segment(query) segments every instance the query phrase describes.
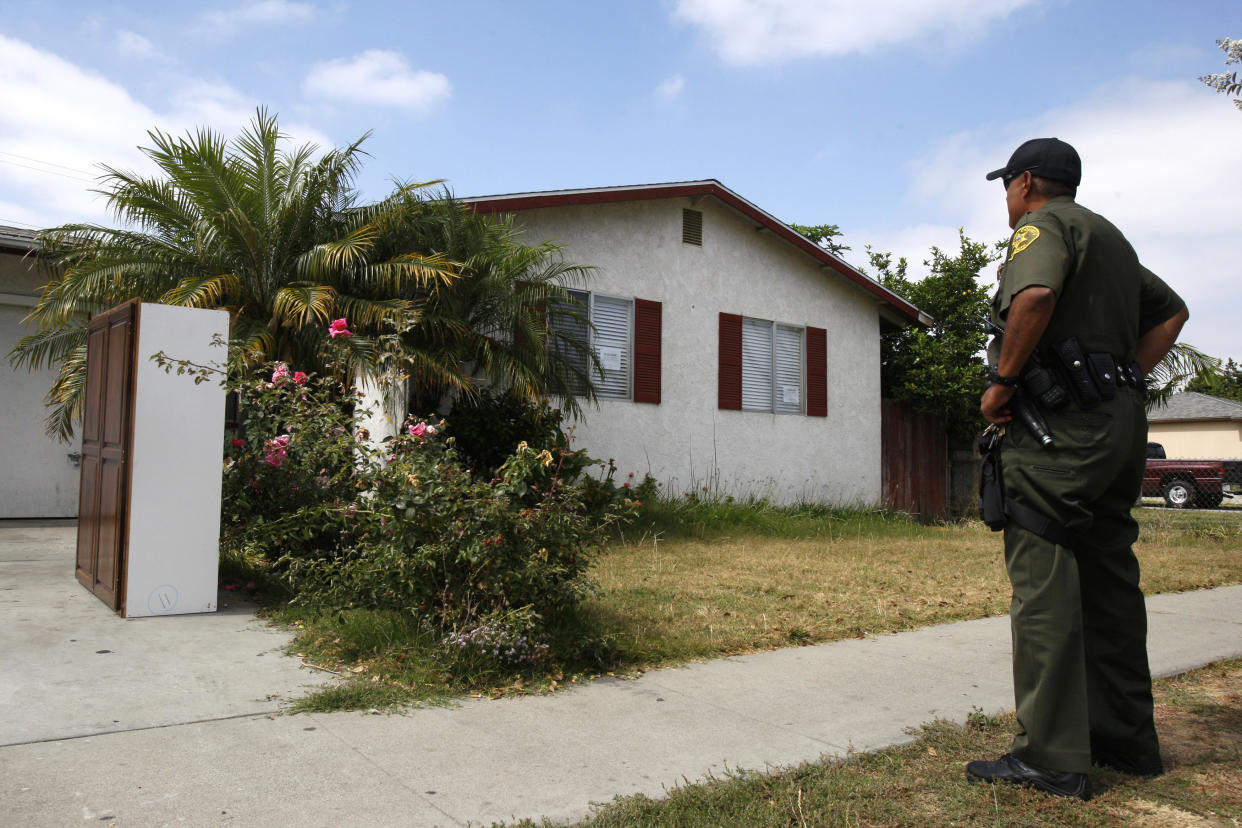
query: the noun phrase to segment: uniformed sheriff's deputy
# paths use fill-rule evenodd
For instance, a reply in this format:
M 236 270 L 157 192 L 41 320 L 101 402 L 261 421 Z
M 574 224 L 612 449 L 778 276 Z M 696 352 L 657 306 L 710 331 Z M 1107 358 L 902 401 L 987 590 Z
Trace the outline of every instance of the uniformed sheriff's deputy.
M 1004 167 L 985 176 L 1003 181 L 1012 233 L 991 320 L 1005 330 L 991 350 L 993 371 L 980 408 L 988 422 L 1006 427 L 999 447 L 1007 520 L 1004 529 L 1005 562 L 1012 587 L 1013 670 L 1019 731 L 1008 754 L 996 761 L 974 761 L 966 766 L 967 779 L 1014 782 L 1066 797 L 1089 798 L 1092 762 L 1132 774 L 1157 775 L 1163 772 L 1155 728 L 1146 642 L 1146 611 L 1139 585 L 1139 566 L 1131 547 L 1139 532 L 1130 511 L 1140 492 L 1147 430 L 1142 379 L 1169 351 L 1188 316 L 1183 300 L 1142 264 L 1120 230 L 1074 201 L 1082 171 L 1079 156 L 1070 145 L 1051 137 L 1022 143 Z M 1057 409 L 1040 408 L 1054 442 L 1046 447 L 1011 417 L 1010 402 L 1033 352 L 1044 366 L 1055 365 L 1071 401 Z

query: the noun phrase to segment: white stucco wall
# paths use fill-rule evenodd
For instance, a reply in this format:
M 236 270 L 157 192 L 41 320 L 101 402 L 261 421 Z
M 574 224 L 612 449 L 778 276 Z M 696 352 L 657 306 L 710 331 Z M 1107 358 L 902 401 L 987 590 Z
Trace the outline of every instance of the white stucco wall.
M 135 386 L 133 440 L 131 451 L 131 493 L 126 579 L 126 617 L 207 612 L 216 610 L 224 430 L 225 390 L 214 380 L 195 385 L 193 376 L 167 372 L 149 358 L 160 350 L 173 359 L 186 359 L 202 365 L 225 363 L 226 349 L 212 345 L 214 335 L 227 341 L 229 318 L 225 311 L 143 304 L 140 311 Z
M 46 279 L 34 266 L 31 260 L 15 254 L 0 253 L 0 425 L 0 518 L 71 518 L 77 516 L 80 469 L 71 455 L 80 451 L 80 435 L 67 444 L 45 435 L 45 421 L 49 410 L 42 401 L 58 375 L 54 367 L 33 372 L 11 368 L 6 356 L 22 337 L 36 332 L 35 328 L 23 326 L 22 321 L 34 306 L 39 288 Z
M 880 439 L 879 320 L 877 302 L 833 271 L 821 270 L 819 263 L 714 199 L 677 199 L 527 210 L 516 214 L 529 243 L 550 239 L 566 245 L 566 260 L 597 267 L 588 287 L 595 292 L 662 301 L 662 402 L 658 405 L 604 399 L 575 425 L 574 442 L 601 459 L 616 458 L 620 478 L 650 473 L 674 494 L 702 488 L 743 497 L 765 497 L 780 503 L 807 501 L 845 505 L 878 503 L 881 495 Z M 827 418 L 718 409 L 718 329 L 720 312 L 827 329 L 828 414 Z M 682 243 L 682 211 L 686 206 L 703 211 L 703 246 Z

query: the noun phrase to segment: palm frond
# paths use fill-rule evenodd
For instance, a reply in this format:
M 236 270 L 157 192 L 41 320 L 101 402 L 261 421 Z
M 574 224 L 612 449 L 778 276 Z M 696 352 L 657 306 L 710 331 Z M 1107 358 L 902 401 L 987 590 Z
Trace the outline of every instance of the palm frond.
M 45 430 L 48 435 L 66 443 L 71 441 L 74 431 L 74 424 L 81 421 L 85 399 L 87 376 L 87 346 L 85 341 L 72 349 L 62 364 L 57 378 L 45 398 L 45 402 L 51 409 L 45 420 Z
M 416 323 L 419 318 L 412 303 L 407 300 L 394 298 L 386 299 L 369 299 L 340 293 L 337 297 L 337 306 L 342 316 L 349 320 L 350 324 L 365 330 L 379 330 L 386 320 Z
M 337 293 L 334 288 L 324 285 L 301 285 L 295 284 L 282 287 L 275 295 L 272 307 L 273 316 L 280 324 L 298 327 L 311 325 L 318 322 L 326 325 L 330 321 L 337 306 Z
M 227 273 L 211 276 L 194 276 L 183 279 L 172 288 L 159 297 L 159 301 L 165 304 L 204 308 L 212 308 L 220 306 L 229 295 L 235 296 L 240 293 L 241 283 L 237 275 L 232 273 Z
M 69 324 L 36 332 L 21 338 L 8 355 L 10 365 L 14 368 L 24 367 L 31 372 L 62 363 L 72 355 L 76 349 L 85 344 L 87 333 L 85 320 L 75 320 Z
M 1170 397 L 1195 375 L 1211 375 L 1219 371 L 1221 360 L 1208 355 L 1191 345 L 1179 342 L 1174 344 L 1168 353 L 1153 369 L 1147 377 L 1147 407 L 1149 411 L 1166 405 Z
M 250 319 L 238 317 L 233 324 L 230 339 L 230 351 L 235 350 L 244 362 L 251 364 L 266 362 L 275 357 L 276 340 L 271 330 L 265 325 Z

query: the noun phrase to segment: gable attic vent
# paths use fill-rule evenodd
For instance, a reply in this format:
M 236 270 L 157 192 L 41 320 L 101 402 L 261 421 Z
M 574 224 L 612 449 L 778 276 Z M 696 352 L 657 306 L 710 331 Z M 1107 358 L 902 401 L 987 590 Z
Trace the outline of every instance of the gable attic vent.
M 685 208 L 683 210 L 683 243 L 702 246 L 702 211 Z

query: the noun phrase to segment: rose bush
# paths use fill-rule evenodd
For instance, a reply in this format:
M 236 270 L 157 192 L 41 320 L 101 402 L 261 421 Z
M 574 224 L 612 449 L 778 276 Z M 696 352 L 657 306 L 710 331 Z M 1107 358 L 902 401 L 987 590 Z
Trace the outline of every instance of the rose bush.
M 407 421 L 396 436 L 376 446 L 358 426 L 360 399 L 339 382 L 273 365 L 237 384 L 245 413 L 244 434 L 227 442 L 221 541 L 228 548 L 260 554 L 297 603 L 333 609 L 382 609 L 414 614 L 454 648 L 481 658 L 494 651 L 505 665 L 526 653 L 532 661 L 547 654 L 543 636 L 569 615 L 589 587 L 588 568 L 612 524 L 633 514 L 636 502 L 627 489 L 610 487 L 616 496 L 602 499 L 595 479 L 581 473 L 590 458 L 554 443 L 550 449 L 518 443 L 489 479 L 474 475 L 458 455 L 450 428 L 443 421 L 422 419 Z

